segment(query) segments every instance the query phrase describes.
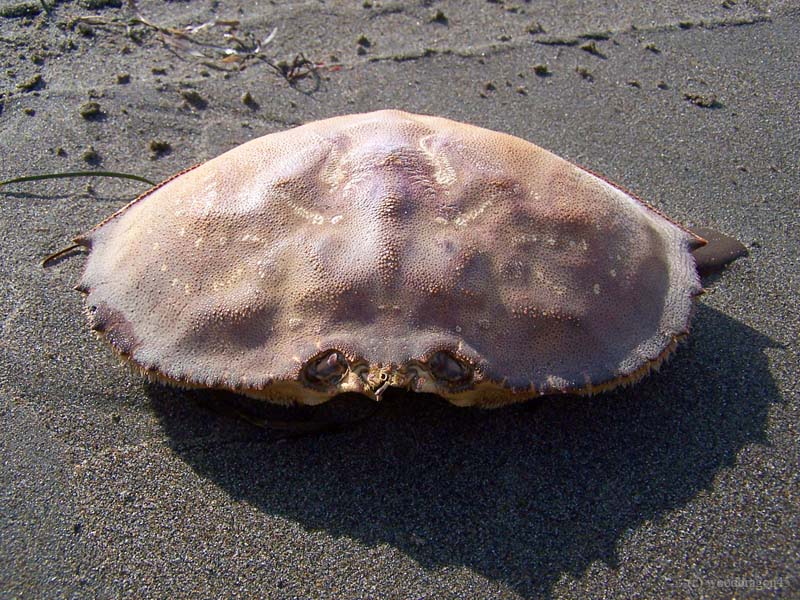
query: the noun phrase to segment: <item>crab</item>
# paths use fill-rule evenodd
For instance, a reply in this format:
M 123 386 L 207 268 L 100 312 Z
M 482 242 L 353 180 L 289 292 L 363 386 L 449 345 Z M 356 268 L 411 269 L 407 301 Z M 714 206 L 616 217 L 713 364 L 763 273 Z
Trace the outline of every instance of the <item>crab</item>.
M 279 404 L 319 404 L 343 392 L 356 392 L 379 400 L 390 387 L 436 394 L 459 406 L 495 407 L 549 394 L 593 394 L 634 382 L 658 367 L 688 334 L 693 305 L 702 288 L 692 253 L 706 242 L 622 188 L 520 138 L 445 119 L 391 110 L 326 119 L 255 139 L 159 184 L 73 241 L 90 252 L 78 289 L 85 294 L 90 325 L 125 362 L 152 380 L 180 387 L 222 389 Z

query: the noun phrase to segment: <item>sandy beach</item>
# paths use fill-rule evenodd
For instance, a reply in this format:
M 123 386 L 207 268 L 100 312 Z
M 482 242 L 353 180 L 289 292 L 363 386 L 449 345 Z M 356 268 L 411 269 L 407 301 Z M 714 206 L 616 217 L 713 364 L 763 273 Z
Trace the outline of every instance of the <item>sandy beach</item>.
M 340 432 L 291 438 L 235 417 L 233 395 L 182 391 L 147 383 L 124 367 L 87 327 L 81 294 L 73 290 L 85 261 L 79 254 L 43 270 L 40 261 L 147 189 L 143 183 L 113 178 L 44 181 L 0 187 L 0 428 L 0 598 L 800 598 L 800 396 L 798 389 L 800 358 L 800 169 L 800 10 L 789 0 L 690 2 L 423 1 L 411 2 L 1 1 L 0 10 L 0 177 L 92 169 L 134 173 L 156 182 L 256 137 L 325 117 L 388 108 L 441 116 L 520 136 L 619 183 L 683 224 L 715 228 L 739 239 L 750 253 L 704 283 L 689 339 L 663 368 L 636 386 L 589 398 L 548 398 L 494 411 L 458 409 L 435 397 L 389 392 L 376 415 Z M 315 411 L 257 408 L 273 418 L 336 418 L 372 409 L 366 399 L 343 398 Z

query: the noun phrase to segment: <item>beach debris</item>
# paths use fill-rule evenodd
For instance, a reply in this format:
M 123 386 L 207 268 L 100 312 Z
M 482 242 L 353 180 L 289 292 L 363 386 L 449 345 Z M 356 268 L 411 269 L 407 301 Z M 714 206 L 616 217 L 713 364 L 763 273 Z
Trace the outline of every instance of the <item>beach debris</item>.
M 89 145 L 89 146 L 85 148 L 81 155 L 82 160 L 88 164 L 94 166 L 101 164 L 102 160 L 98 152 L 93 146 Z
M 311 86 L 303 89 L 304 93 L 311 93 L 317 90 L 320 84 L 320 77 L 315 64 L 310 61 L 302 54 L 297 54 L 291 62 L 283 60 L 274 64 L 269 63 L 289 84 L 298 87 L 298 83 L 307 80 L 311 81 Z
M 532 68 L 535 74 L 540 77 L 547 77 L 553 74 L 549 69 L 549 67 L 545 64 L 537 64 Z
M 587 42 L 580 45 L 580 49 L 590 54 L 604 59 L 607 58 L 606 55 L 601 52 L 596 43 L 593 39 Z
M 4 3 L 0 8 L 0 18 L 14 18 L 33 17 L 39 14 L 43 7 L 41 2 L 13 2 L 11 3 Z
M 172 147 L 170 143 L 166 141 L 158 139 L 154 139 L 149 142 L 148 147 L 150 151 L 150 158 L 154 160 L 160 158 L 169 154 L 172 152 Z
M 181 387 L 223 389 L 280 404 L 319 404 L 342 392 L 357 392 L 379 400 L 389 387 L 438 394 L 456 405 L 494 407 L 548 394 L 591 394 L 633 383 L 660 366 L 687 335 L 695 299 L 702 290 L 693 253 L 706 242 L 620 187 L 520 138 L 445 119 L 390 110 L 325 119 L 253 140 L 159 184 L 73 241 L 74 245 L 90 252 L 78 288 L 84 294 L 91 327 L 125 362 L 151 380 Z
M 545 32 L 544 27 L 537 21 L 532 21 L 526 28 L 526 32 L 532 35 L 540 34 Z
M 588 68 L 584 66 L 576 66 L 575 70 L 585 81 L 592 82 L 594 81 L 594 77 Z
M 240 97 L 241 102 L 246 106 L 254 110 L 258 108 L 259 106 L 249 91 L 245 91 Z
M 435 14 L 430 18 L 430 22 L 435 23 L 442 25 L 448 25 L 449 21 L 447 17 L 443 11 L 440 9 L 435 12 Z
M 363 34 L 358 37 L 356 41 L 357 45 L 357 55 L 363 55 L 367 54 L 368 50 L 372 45 L 371 41 Z
M 305 58 L 300 52 L 295 55 L 295 62 L 302 56 L 302 62 L 288 69 L 286 61 L 267 56 L 265 48 L 277 36 L 278 28 L 274 27 L 262 40 L 250 31 L 242 31 L 240 21 L 235 19 L 213 19 L 200 24 L 177 27 L 160 25 L 142 15 L 134 0 L 129 0 L 128 6 L 135 11 L 133 18 L 121 19 L 95 15 L 83 15 L 72 18 L 68 24 L 71 29 L 86 27 L 124 29 L 127 36 L 137 44 L 143 43 L 148 32 L 155 32 L 166 47 L 182 58 L 196 60 L 207 67 L 223 71 L 240 70 L 255 62 L 263 62 L 293 85 L 302 80 L 309 79 L 315 83 L 307 89 L 300 89 L 304 93 L 311 93 L 319 87 L 320 80 L 316 64 Z M 158 72 L 154 69 L 154 74 L 167 74 L 163 69 Z
M 81 117 L 87 120 L 100 120 L 104 115 L 99 103 L 95 101 L 87 101 L 79 107 L 79 113 Z
M 81 7 L 92 10 L 101 10 L 107 8 L 120 8 L 122 5 L 122 0 L 78 0 Z
M 716 94 L 710 93 L 684 92 L 683 98 L 698 107 L 712 109 L 721 108 L 722 104 L 718 100 Z
M 596 31 L 594 32 L 588 32 L 580 35 L 581 39 L 589 40 L 606 41 L 611 39 L 611 32 L 607 31 Z
M 199 110 L 203 110 L 207 108 L 208 104 L 207 100 L 196 90 L 192 89 L 185 89 L 180 91 L 180 94 L 184 101 L 184 108 L 193 108 Z
M 37 73 L 24 81 L 16 84 L 16 88 L 21 91 L 31 91 L 41 89 L 44 85 L 44 81 L 41 75 Z

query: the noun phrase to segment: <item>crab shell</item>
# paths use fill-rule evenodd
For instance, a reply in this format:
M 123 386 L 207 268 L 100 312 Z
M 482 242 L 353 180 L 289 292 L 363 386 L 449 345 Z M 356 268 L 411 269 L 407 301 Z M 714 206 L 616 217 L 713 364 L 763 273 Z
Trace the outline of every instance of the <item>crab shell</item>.
M 635 381 L 660 364 L 687 333 L 694 299 L 702 290 L 691 250 L 705 243 L 623 189 L 522 139 L 445 119 L 390 110 L 323 120 L 256 139 L 161 183 L 74 241 L 90 250 L 82 280 L 91 325 L 119 355 L 153 379 L 179 386 L 225 389 L 276 403 L 318 404 L 341 392 L 361 392 L 377 399 L 390 386 L 438 394 L 457 405 L 497 406 L 552 393 L 590 394 Z

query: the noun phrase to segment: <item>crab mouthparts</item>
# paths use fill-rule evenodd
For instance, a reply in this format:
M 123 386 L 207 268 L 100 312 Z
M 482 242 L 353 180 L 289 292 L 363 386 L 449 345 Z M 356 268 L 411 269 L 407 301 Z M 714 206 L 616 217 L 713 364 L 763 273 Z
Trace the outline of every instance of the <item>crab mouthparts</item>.
M 400 370 L 395 367 L 374 367 L 370 369 L 365 378 L 365 382 L 369 390 L 374 394 L 376 401 L 381 401 L 383 395 L 390 387 L 405 388 L 410 388 L 415 378 L 415 374 L 404 370 Z
M 390 387 L 389 381 L 386 381 L 374 392 L 376 401 L 381 401 L 383 393 Z

